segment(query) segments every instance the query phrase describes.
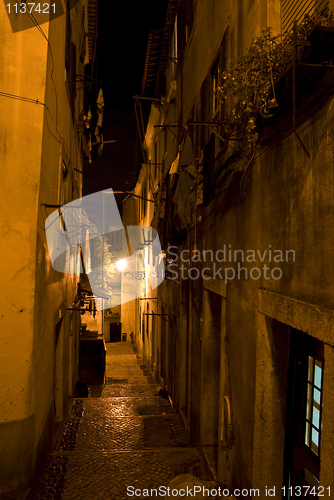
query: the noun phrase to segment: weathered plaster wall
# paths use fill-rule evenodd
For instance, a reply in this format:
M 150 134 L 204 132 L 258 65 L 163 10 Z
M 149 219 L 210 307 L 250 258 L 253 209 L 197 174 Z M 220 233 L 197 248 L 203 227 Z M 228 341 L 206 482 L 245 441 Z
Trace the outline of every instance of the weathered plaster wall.
M 78 252 L 73 253 L 72 257 L 68 256 L 72 261 L 74 272 L 69 274 L 56 271 L 51 266 L 44 228 L 45 220 L 52 210 L 42 207 L 42 203 L 57 204 L 68 202 L 81 196 L 82 176 L 73 170 L 80 167 L 79 137 L 76 132 L 71 113 L 67 84 L 64 79 L 66 27 L 66 16 L 61 16 L 50 23 L 49 40 L 52 52 L 52 58 L 49 50 L 45 96 L 50 112 L 45 111 L 40 186 L 40 203 L 37 226 L 37 265 L 35 295 L 35 373 L 36 380 L 35 391 L 40 403 L 36 409 L 36 421 L 35 436 L 36 442 L 43 441 L 42 429 L 46 418 L 56 399 L 56 421 L 61 421 L 66 417 L 78 373 L 80 314 L 66 309 L 74 303 L 78 282 L 80 278 L 75 265 L 78 260 Z M 79 13 L 82 8 L 79 3 L 77 9 L 71 10 L 73 40 L 79 48 L 80 34 L 75 26 L 81 26 Z M 67 188 L 62 181 L 61 168 L 62 158 L 68 165 Z M 61 308 L 62 319 L 61 337 L 56 348 L 56 322 L 59 318 Z M 76 110 L 82 109 L 82 90 L 77 95 Z M 50 439 L 45 438 L 44 447 L 51 447 Z M 77 74 L 82 72 L 83 66 L 77 63 Z
M 65 38 L 65 15 L 44 24 L 43 29 L 51 48 L 35 27 L 12 34 L 3 3 L 0 7 L 0 23 L 3 28 L 0 54 L 0 86 L 2 91 L 38 100 L 47 106 L 1 97 L 0 127 L 2 131 L 0 155 L 3 168 L 0 202 L 1 212 L 1 286 L 3 298 L 1 302 L 1 329 L 3 333 L 1 344 L 0 367 L 2 375 L 0 386 L 0 440 L 7 451 L 0 459 L 0 493 L 24 487 L 38 471 L 38 464 L 52 447 L 53 439 L 55 385 L 59 383 L 57 417 L 63 419 L 68 407 L 77 372 L 79 319 L 76 313 L 67 311 L 74 299 L 78 278 L 75 274 L 71 276 L 54 271 L 51 265 L 44 230 L 45 219 L 51 212 L 41 205 L 45 203 L 58 204 L 61 142 L 65 143 L 73 166 L 79 167 L 80 157 L 71 116 L 64 78 Z M 79 197 L 81 191 L 81 179 L 76 177 L 70 170 L 69 196 Z M 55 366 L 55 337 L 56 323 L 62 321 L 57 361 Z
M 282 483 L 283 442 L 284 438 L 285 386 L 284 364 L 287 360 L 286 334 L 283 332 L 290 326 L 303 331 L 325 343 L 325 362 L 323 412 L 322 421 L 323 425 L 320 478 L 320 484 L 327 486 L 333 484 L 333 470 L 331 457 L 333 452 L 333 427 L 331 415 L 333 408 L 333 348 L 334 314 L 333 309 L 329 309 L 261 289 L 258 290 L 258 309 L 259 333 L 257 350 L 260 360 L 256 378 L 257 390 L 255 408 L 254 459 L 253 484 L 263 488 L 264 484 L 270 481 L 279 488 Z M 275 329 L 281 335 L 276 335 L 276 349 L 273 341 L 273 333 Z M 272 352 L 271 356 L 263 356 L 263 349 Z M 277 451 L 275 455 L 268 453 L 274 446 Z M 265 467 L 261 466 L 263 459 L 267 462 Z M 276 475 L 276 479 L 270 476 L 274 471 Z M 282 422 L 276 419 L 282 415 Z M 281 364 L 280 373 L 276 370 Z M 274 318 L 279 321 L 274 321 L 269 318 Z M 276 353 L 280 353 L 279 359 Z M 262 401 L 264 394 L 266 398 Z M 286 347 L 282 349 L 284 343 Z
M 289 329 L 288 325 L 275 321 L 260 313 L 257 318 L 256 361 L 256 378 L 255 383 L 256 387 L 254 413 L 253 471 L 252 476 L 252 486 L 260 489 L 260 491 L 265 491 L 266 487 L 275 488 L 279 493 L 283 484 L 284 452 L 285 436 L 287 382 L 289 343 Z
M 272 27 L 274 33 L 280 33 L 280 0 L 269 2 L 262 0 L 241 0 L 237 2 L 218 2 L 214 0 L 201 0 L 196 3 L 195 18 L 189 41 L 186 47 L 182 65 L 182 78 L 179 72 L 177 83 L 179 110 L 182 108 L 183 123 L 186 121 L 199 93 L 202 84 L 207 74 L 211 72 L 214 64 L 218 56 L 218 52 L 225 32 L 228 36 L 228 57 L 230 61 L 245 53 L 254 37 L 258 36 L 262 30 L 268 26 Z
M 137 302 L 135 301 L 130 301 L 122 305 L 122 311 L 121 315 L 122 327 L 122 332 L 126 332 L 128 335 L 128 340 L 130 340 L 130 333 L 133 331 L 134 335 L 138 328 L 136 320 L 136 306 Z
M 236 278 L 228 282 L 227 307 L 227 333 L 229 340 L 233 420 L 236 442 L 232 476 L 237 484 L 241 477 L 244 485 L 282 484 L 285 395 L 284 374 L 276 368 L 274 351 L 269 347 L 273 342 L 273 335 L 264 318 L 260 319 L 257 312 L 258 290 L 262 289 L 279 294 L 285 313 L 280 313 L 276 302 L 272 302 L 271 309 L 264 311 L 266 315 L 305 332 L 333 345 L 333 333 L 328 323 L 332 313 L 325 315 L 321 313 L 323 307 L 333 311 L 334 288 L 332 283 L 333 263 L 331 256 L 333 244 L 333 218 L 332 201 L 333 197 L 332 146 L 331 136 L 333 103 L 329 102 L 298 129 L 311 154 L 311 161 L 307 158 L 293 133 L 281 142 L 277 142 L 262 155 L 247 174 L 243 201 L 239 199 L 240 176 L 236 175 L 225 194 L 218 195 L 207 210 L 206 229 L 206 248 L 220 249 L 230 245 L 232 250 L 259 250 L 262 257 L 267 249 L 265 259 L 254 262 L 242 262 L 242 266 L 248 270 L 248 280 L 245 280 L 245 270 L 237 274 L 238 259 L 219 264 L 222 268 L 227 267 L 236 270 Z M 294 250 L 296 256 L 284 254 L 284 262 L 274 262 L 275 250 Z M 278 272 L 266 279 L 263 269 L 264 264 L 270 269 L 280 267 L 283 276 L 278 280 Z M 298 310 L 285 303 L 284 296 L 302 301 Z M 262 269 L 261 279 L 251 279 L 249 275 L 252 268 Z M 323 443 L 323 452 L 326 456 L 332 445 L 330 439 Z M 332 371 L 330 355 L 325 365 Z M 287 354 L 287 346 L 282 353 L 282 363 Z M 286 343 L 286 335 L 282 333 L 280 341 Z M 311 304 L 318 306 L 310 315 Z M 268 254 L 271 245 L 272 259 Z
M 55 363 L 61 364 L 62 376 L 62 389 L 56 387 L 56 393 L 60 392 L 64 403 L 60 418 L 65 418 L 78 374 L 78 349 L 80 322 L 80 314 L 74 311 L 66 311 L 74 302 L 78 282 L 80 278 L 76 265 L 78 261 L 78 250 L 67 257 L 72 263 L 73 273 L 61 273 L 52 269 L 44 229 L 44 221 L 53 209 L 43 208 L 42 203 L 59 204 L 68 202 L 81 196 L 82 178 L 73 168 L 80 168 L 81 162 L 79 145 L 80 137 L 76 131 L 77 116 L 83 105 L 83 89 L 77 91 L 75 121 L 74 123 L 70 107 L 68 85 L 64 78 L 66 29 L 66 15 L 57 18 L 50 23 L 49 42 L 52 52 L 48 59 L 46 94 L 46 98 L 50 112 L 46 111 L 44 115 L 44 129 L 40 186 L 40 206 L 37 228 L 37 239 L 38 243 L 35 306 L 36 379 L 46 381 L 36 387 L 39 399 L 45 403 L 38 408 L 39 427 L 36 427 L 36 439 L 39 439 L 44 419 L 52 404 L 55 396 L 54 389 L 53 371 L 58 369 Z M 55 331 L 54 316 L 61 304 L 63 309 L 62 340 L 63 344 L 61 358 L 54 360 L 55 340 Z M 80 34 L 82 7 L 80 3 L 70 11 L 72 27 L 72 39 L 77 47 L 77 56 L 80 45 Z M 61 170 L 61 159 L 67 161 L 68 173 L 65 183 L 62 179 Z M 77 74 L 83 73 L 83 65 L 77 57 Z
M 285 323 L 280 334 L 270 326 L 270 321 L 257 312 L 258 290 L 262 288 L 329 309 L 333 308 L 333 260 L 331 256 L 333 245 L 333 170 L 329 168 L 333 161 L 332 130 L 332 103 L 328 102 L 315 116 L 299 127 L 298 131 L 311 156 L 309 161 L 294 134 L 272 144 L 248 170 L 243 186 L 245 200 L 240 200 L 240 180 L 245 164 L 238 164 L 239 171 L 227 182 L 218 180 L 216 187 L 216 198 L 206 210 L 205 222 L 197 224 L 197 249 L 229 249 L 236 250 L 260 252 L 254 262 L 247 262 L 241 252 L 230 262 L 217 262 L 218 269 L 228 267 L 237 272 L 238 262 L 242 268 L 241 277 L 228 282 L 226 304 L 226 337 L 228 345 L 230 389 L 235 442 L 231 463 L 232 484 L 247 487 L 254 485 L 281 485 L 283 468 L 286 383 L 284 376 L 284 365 L 287 361 L 287 324 L 333 343 L 332 332 L 326 328 L 326 336 L 301 320 L 301 313 L 295 323 L 286 321 L 274 314 L 275 307 L 269 316 Z M 267 2 L 242 2 L 230 9 L 213 1 L 198 2 L 195 21 L 182 64 L 182 82 L 180 72 L 177 81 L 177 104 L 184 124 L 198 97 L 203 80 L 215 61 L 230 13 L 229 56 L 236 57 L 244 52 L 262 28 L 271 25 L 276 33 L 280 31 L 279 2 L 271 2 L 268 10 Z M 193 437 L 197 439 L 205 416 L 200 417 L 201 384 L 198 379 L 203 367 L 203 327 L 201 322 L 204 318 L 200 295 L 202 287 L 201 280 L 191 281 L 189 330 L 191 339 L 188 349 L 188 391 L 189 423 L 193 429 Z M 255 279 L 250 278 L 251 268 L 260 268 L 261 277 L 254 271 Z M 194 248 L 191 238 L 179 249 Z M 171 305 L 168 294 L 161 292 L 162 300 Z M 332 445 L 329 439 L 323 452 L 326 456 Z M 166 286 L 177 292 L 176 283 Z M 201 262 L 192 265 L 202 270 Z M 181 386 L 177 390 L 181 395 L 185 389 Z M 281 260 L 275 250 L 283 252 Z M 329 474 L 326 464 L 323 474 Z M 328 371 L 332 369 L 330 357 Z
M 32 350 L 33 310 L 35 259 L 36 245 L 35 228 L 38 203 L 44 107 L 35 104 L 1 97 L 2 112 L 1 117 L 1 162 L 2 166 L 1 201 L 1 250 L 2 312 L 1 316 L 2 330 L 7 339 L 2 350 L 3 373 L 2 381 L 14 389 L 10 391 L 3 386 L 6 396 L 6 403 L 0 407 L 2 421 L 25 418 L 31 414 L 33 403 L 26 394 L 22 395 L 22 390 L 31 376 L 31 359 L 24 363 L 19 371 L 14 360 L 25 355 L 29 360 Z M 47 49 L 46 45 L 33 29 L 13 34 L 5 10 L 5 6 L 1 5 L 0 11 L 3 34 L 1 41 L 1 87 L 4 92 L 30 97 L 44 101 Z
M 2 180 L 0 189 L 1 227 L 0 233 L 1 243 L 1 343 L 0 366 L 1 373 L 0 392 L 0 440 L 7 452 L 0 457 L 0 492 L 17 487 L 31 472 L 30 460 L 35 442 L 35 394 L 32 388 L 35 381 L 33 352 L 34 304 L 36 241 L 36 224 L 38 205 L 44 106 L 9 98 L 1 97 L 1 115 L 0 120 L 1 138 L 0 159 L 2 167 Z M 13 34 L 5 9 L 5 4 L 0 5 L 0 23 L 2 27 L 2 35 L 0 43 L 0 87 L 3 92 L 33 98 L 44 102 L 47 52 L 47 45 L 40 35 L 33 28 Z M 48 25 L 44 25 L 45 30 L 48 34 Z

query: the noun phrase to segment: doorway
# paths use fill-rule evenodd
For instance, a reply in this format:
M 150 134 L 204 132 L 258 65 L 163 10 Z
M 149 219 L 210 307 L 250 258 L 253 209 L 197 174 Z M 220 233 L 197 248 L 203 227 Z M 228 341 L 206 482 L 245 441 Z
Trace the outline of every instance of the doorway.
M 200 435 L 200 441 L 202 446 L 218 446 L 219 414 L 220 374 L 221 368 L 220 364 L 221 356 L 221 325 L 222 303 L 222 297 L 218 294 L 205 289 L 203 297 L 203 312 L 204 320 L 202 324 L 201 335 L 202 342 L 201 357 L 201 369 L 202 373 L 201 380 Z
M 166 341 L 166 323 L 163 319 L 161 322 L 161 351 L 160 356 L 161 354 L 160 363 L 160 379 L 162 383 L 163 387 L 165 384 L 165 361 Z M 165 307 L 161 306 L 161 318 L 164 318 L 164 308 Z
M 122 323 L 110 323 L 110 342 L 119 342 L 121 341 L 121 337 Z
M 54 398 L 54 442 L 56 442 L 62 425 L 64 413 L 63 386 L 63 369 L 64 371 L 63 362 L 63 319 L 61 319 L 56 323 L 55 330 L 54 357 L 54 381 L 53 386 Z
M 284 487 L 283 492 L 286 499 L 304 498 L 311 499 L 317 498 L 316 493 L 319 485 L 321 445 L 323 380 L 324 370 L 324 344 L 318 340 L 297 329 L 291 328 L 290 333 L 290 349 L 288 379 L 286 435 L 285 444 Z M 307 490 L 309 486 L 308 495 L 304 494 Z

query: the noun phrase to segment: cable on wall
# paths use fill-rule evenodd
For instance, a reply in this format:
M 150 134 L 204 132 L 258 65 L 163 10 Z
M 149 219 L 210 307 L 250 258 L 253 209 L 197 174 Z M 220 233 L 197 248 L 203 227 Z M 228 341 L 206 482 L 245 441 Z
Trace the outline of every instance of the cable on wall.
M 50 77 L 53 83 L 55 93 L 56 105 L 56 125 L 58 121 L 58 102 L 56 86 L 53 76 L 55 64 L 54 63 L 54 59 L 50 42 L 43 30 L 36 19 L 33 14 L 28 11 L 27 12 L 27 13 L 30 18 L 32 22 L 48 44 L 50 51 L 52 62 L 52 67 L 50 75 Z M 26 3 L 27 0 L 22 0 L 22 3 Z
M 26 97 L 0 91 L 0 94 L 1 96 L 23 101 L 33 103 L 39 105 L 37 104 L 43 105 L 48 111 L 49 109 L 44 102 L 43 102 L 36 99 L 28 98 Z

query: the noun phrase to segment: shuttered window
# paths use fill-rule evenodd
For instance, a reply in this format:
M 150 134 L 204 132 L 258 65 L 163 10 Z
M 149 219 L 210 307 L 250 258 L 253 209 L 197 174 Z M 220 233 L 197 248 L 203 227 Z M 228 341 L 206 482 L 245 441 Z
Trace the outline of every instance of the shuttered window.
M 282 32 L 288 31 L 292 30 L 294 21 L 297 20 L 299 23 L 303 18 L 306 13 L 311 15 L 317 10 L 322 11 L 328 9 L 329 0 L 282 0 Z
M 182 58 L 184 50 L 189 38 L 193 23 L 194 15 L 194 0 L 180 0 L 177 9 L 177 42 L 178 58 Z

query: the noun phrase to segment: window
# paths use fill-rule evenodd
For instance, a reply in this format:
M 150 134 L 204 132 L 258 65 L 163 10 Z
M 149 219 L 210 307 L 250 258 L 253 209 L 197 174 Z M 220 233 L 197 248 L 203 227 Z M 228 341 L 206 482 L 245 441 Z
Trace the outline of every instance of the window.
M 306 400 L 305 443 L 315 455 L 319 456 L 320 448 L 322 405 L 322 393 L 323 371 L 323 362 L 309 355 L 308 360 L 308 374 L 306 386 Z
M 212 110 L 210 119 L 219 122 L 224 121 L 226 104 L 224 100 L 221 98 L 219 90 L 222 84 L 222 75 L 226 69 L 227 61 L 227 32 L 225 32 L 219 51 L 217 58 L 211 72 L 211 82 L 212 96 L 211 100 L 212 104 Z M 222 138 L 224 134 L 222 127 L 215 127 L 215 143 L 214 148 L 216 157 L 218 156 L 224 147 L 225 142 Z M 218 160 L 215 165 L 215 170 L 219 169 L 220 163 Z
M 145 343 L 145 312 L 144 314 L 145 309 L 144 306 L 141 312 L 142 316 L 141 327 L 142 341 L 144 345 Z
M 194 9 L 193 0 L 180 0 L 177 9 L 177 15 L 176 19 L 177 29 L 177 42 L 176 40 L 178 54 L 178 58 L 182 58 L 186 45 L 190 36 L 191 31 L 193 23 L 194 15 Z
M 74 119 L 75 110 L 76 88 L 77 61 L 77 50 L 75 45 L 72 40 L 71 17 L 71 11 L 70 4 L 69 0 L 67 0 L 66 11 L 66 32 L 65 55 L 65 73 L 69 98 L 70 105 L 73 119 Z
M 63 205 L 67 204 L 70 200 L 69 199 L 69 191 L 70 193 L 69 184 L 70 183 L 69 168 L 70 162 L 66 151 L 63 143 L 62 142 L 61 149 L 59 175 L 59 193 L 58 197 L 59 201 L 59 205 Z
M 224 104 L 220 97 L 219 93 L 219 89 L 222 83 L 222 75 L 226 69 L 227 59 L 227 33 L 225 33 L 219 51 L 219 53 L 211 71 L 212 87 L 212 118 L 218 121 L 222 121 L 224 114 Z
M 170 49 L 170 53 L 171 61 L 175 63 L 170 65 L 171 77 L 172 79 L 176 79 L 176 75 L 178 54 L 178 42 L 177 38 L 178 34 L 178 22 L 177 15 L 175 15 L 175 18 L 173 31 L 171 39 Z
M 146 335 L 148 339 L 149 335 L 149 305 L 147 302 L 147 310 L 146 319 L 147 317 L 146 322 Z
M 85 24 L 85 18 L 86 14 L 85 12 L 85 8 L 83 5 L 82 9 L 82 13 L 81 30 L 80 46 L 79 55 L 80 60 L 84 65 L 86 58 L 86 51 L 87 45 L 86 41 Z
M 197 155 L 202 158 L 203 176 L 203 196 L 204 204 L 210 203 L 214 196 L 214 188 L 216 180 L 216 173 L 224 161 L 224 156 L 225 146 L 224 135 L 225 131 L 220 122 L 224 121 L 225 109 L 225 105 L 220 96 L 219 90 L 222 80 L 222 75 L 226 68 L 227 62 L 227 48 L 228 32 L 226 29 L 215 61 L 201 86 L 196 113 L 197 120 L 201 122 L 200 126 L 196 127 L 196 142 L 198 146 Z M 217 125 L 211 122 L 217 121 Z

